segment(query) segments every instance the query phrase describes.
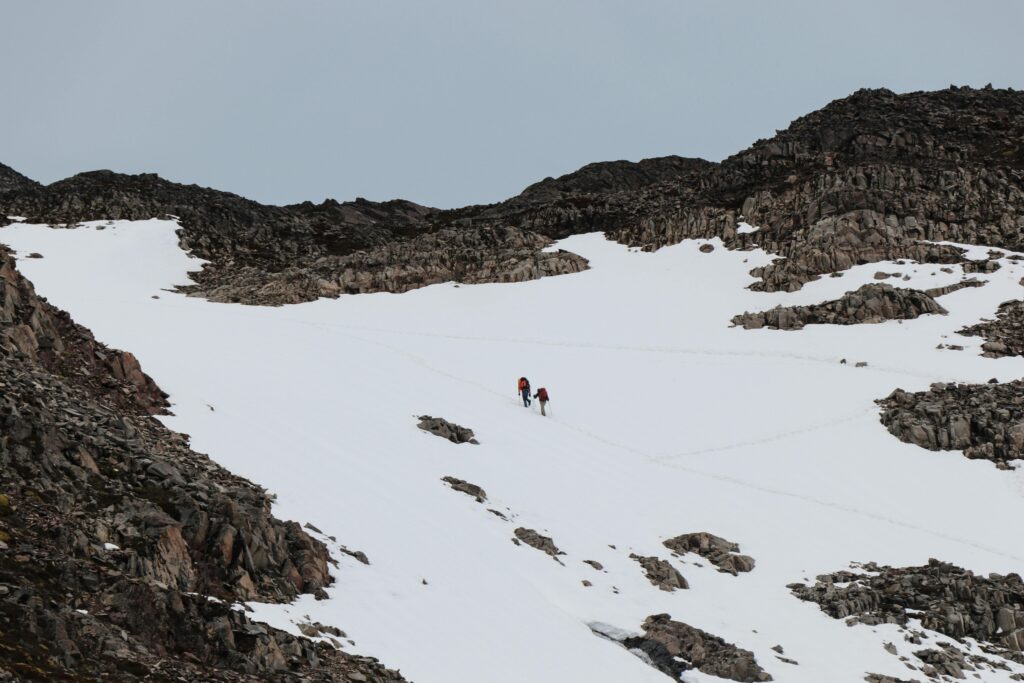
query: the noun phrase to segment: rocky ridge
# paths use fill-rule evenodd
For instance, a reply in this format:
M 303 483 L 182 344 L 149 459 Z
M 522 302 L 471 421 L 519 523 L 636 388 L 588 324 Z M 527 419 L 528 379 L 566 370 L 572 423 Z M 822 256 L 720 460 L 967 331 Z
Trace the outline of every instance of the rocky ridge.
M 880 418 L 883 425 L 900 440 L 932 450 L 962 450 L 967 458 L 991 460 L 1000 468 L 1009 468 L 1012 461 L 1024 457 L 1024 381 L 1017 380 L 1007 383 L 967 384 L 935 383 L 925 392 L 907 392 L 898 388 L 884 399 L 877 401 L 882 408 Z
M 330 582 L 327 549 L 293 522 L 283 522 L 271 516 L 269 494 L 189 449 L 187 437 L 169 431 L 151 415 L 167 408 L 165 397 L 129 354 L 107 348 L 36 294 L 17 270 L 11 253 L 0 249 L 0 568 L 0 680 L 134 680 L 149 673 L 150 680 L 345 680 L 400 681 L 402 677 L 377 663 L 255 623 L 229 603 L 252 600 L 288 601 L 305 592 L 319 595 Z
M 543 180 L 503 203 L 442 211 L 399 200 L 307 203 L 281 207 L 265 206 L 228 193 L 173 183 L 149 174 L 130 176 L 97 170 L 43 187 L 9 169 L 0 174 L 0 211 L 39 222 L 73 223 L 91 219 L 178 217 L 182 247 L 209 261 L 189 293 L 222 301 L 275 305 L 368 291 L 399 291 L 453 279 L 465 282 L 504 282 L 575 272 L 587 266 L 580 257 L 541 251 L 553 239 L 600 230 L 622 243 L 651 250 L 689 238 L 721 238 L 729 249 L 761 247 L 782 258 L 751 273 L 759 279 L 752 288 L 767 291 L 793 291 L 812 279 L 859 264 L 898 259 L 950 264 L 964 261 L 963 250 L 938 241 L 988 245 L 1015 250 L 1024 246 L 1024 92 L 952 87 L 944 91 L 896 94 L 886 90 L 861 90 L 793 122 L 788 128 L 719 163 L 676 157 L 591 164 L 562 177 Z M 740 218 L 760 229 L 753 233 L 736 232 Z

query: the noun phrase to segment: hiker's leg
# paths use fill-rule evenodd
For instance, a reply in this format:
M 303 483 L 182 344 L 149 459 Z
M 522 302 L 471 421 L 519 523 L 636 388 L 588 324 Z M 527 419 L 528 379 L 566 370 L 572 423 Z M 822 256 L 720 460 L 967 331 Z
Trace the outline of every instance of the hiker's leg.
M 546 415 L 545 410 L 546 401 L 541 401 L 540 404 L 541 411 L 541 415 L 544 416 Z

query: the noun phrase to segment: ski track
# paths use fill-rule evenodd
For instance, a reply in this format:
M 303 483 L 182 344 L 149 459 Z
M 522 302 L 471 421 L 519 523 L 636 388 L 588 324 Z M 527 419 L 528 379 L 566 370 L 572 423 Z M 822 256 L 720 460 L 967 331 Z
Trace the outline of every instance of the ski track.
M 762 486 L 749 481 L 667 461 L 671 459 L 720 452 L 779 441 L 862 419 L 879 411 L 873 406 L 847 416 L 798 430 L 792 430 L 758 439 L 735 442 L 720 446 L 661 456 L 651 454 L 608 439 L 578 426 L 552 419 L 557 425 L 598 442 L 643 458 L 647 462 L 771 495 L 799 500 L 815 506 L 825 507 L 863 518 L 868 518 L 890 525 L 926 534 L 1012 560 L 1024 563 L 1024 557 L 1003 552 L 996 548 L 979 544 L 964 538 L 946 534 L 869 511 L 835 503 L 794 492 Z M 478 383 L 434 367 L 423 358 L 405 350 L 380 342 L 350 335 L 345 335 L 352 339 L 382 347 L 408 358 L 434 373 L 499 397 L 503 394 Z

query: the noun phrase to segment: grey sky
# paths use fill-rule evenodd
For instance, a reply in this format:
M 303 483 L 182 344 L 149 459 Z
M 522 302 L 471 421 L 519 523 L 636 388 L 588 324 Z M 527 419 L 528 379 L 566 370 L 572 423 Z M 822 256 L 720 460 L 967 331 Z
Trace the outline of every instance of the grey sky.
M 787 125 L 790 120 L 862 87 L 887 87 L 899 91 L 943 88 L 951 83 L 1024 88 L 1024 2 L 952 2 L 943 0 L 686 2 L 679 0 L 281 0 L 140 2 L 2 0 L 0 15 L 0 161 L 44 183 L 95 168 L 144 172 L 228 190 L 269 203 L 399 197 L 442 207 L 497 201 L 546 176 L 564 173 L 592 161 L 677 154 L 718 160 Z

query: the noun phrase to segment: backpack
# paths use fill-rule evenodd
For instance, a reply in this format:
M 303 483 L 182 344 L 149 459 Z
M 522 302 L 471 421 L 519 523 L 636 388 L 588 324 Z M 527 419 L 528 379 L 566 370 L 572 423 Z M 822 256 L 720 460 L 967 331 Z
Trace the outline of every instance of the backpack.
M 542 387 L 538 391 L 537 396 L 539 400 L 543 402 L 549 400 L 547 389 Z
M 521 377 L 518 384 L 519 391 L 529 390 L 529 381 L 525 377 Z

